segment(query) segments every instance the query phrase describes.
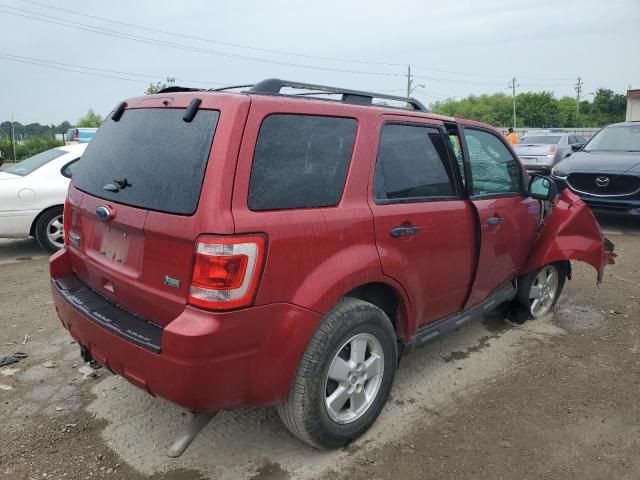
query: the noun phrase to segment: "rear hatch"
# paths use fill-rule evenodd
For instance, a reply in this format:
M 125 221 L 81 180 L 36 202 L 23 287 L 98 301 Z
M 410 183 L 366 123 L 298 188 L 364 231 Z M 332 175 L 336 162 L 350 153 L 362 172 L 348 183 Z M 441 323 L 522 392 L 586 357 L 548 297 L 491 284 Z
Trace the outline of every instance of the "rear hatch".
M 126 309 L 160 325 L 166 325 L 184 310 L 193 266 L 195 239 L 207 226 L 226 234 L 233 227 L 231 222 L 218 222 L 217 228 L 202 220 L 202 212 L 198 212 L 198 205 L 204 201 L 201 195 L 220 115 L 220 110 L 200 108 L 191 121 L 184 121 L 185 108 L 156 108 L 166 104 L 188 105 L 191 98 L 171 99 L 148 98 L 137 103 L 154 108 L 127 109 L 118 120 L 106 119 L 84 154 L 74 175 L 65 212 L 68 232 L 68 247 L 74 272 L 87 286 Z M 209 212 L 208 218 L 217 219 Z

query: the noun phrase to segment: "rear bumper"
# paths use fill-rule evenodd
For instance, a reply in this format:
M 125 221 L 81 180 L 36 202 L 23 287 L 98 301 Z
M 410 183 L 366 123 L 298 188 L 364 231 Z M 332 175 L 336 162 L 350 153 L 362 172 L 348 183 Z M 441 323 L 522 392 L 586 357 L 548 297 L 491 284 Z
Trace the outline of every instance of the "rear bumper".
M 548 171 L 556 164 L 555 158 L 550 158 L 546 156 L 536 157 L 528 157 L 519 157 L 522 163 L 527 170 L 534 171 Z
M 282 303 L 253 307 L 232 312 L 214 313 L 187 306 L 182 313 L 164 328 L 160 335 L 160 350 L 154 352 L 98 322 L 61 292 L 55 280 L 73 277 L 67 252 L 64 248 L 51 258 L 50 263 L 54 304 L 61 322 L 75 340 L 108 369 L 153 395 L 159 396 L 190 410 L 197 411 L 228 409 L 248 404 L 259 405 L 275 404 L 285 397 L 307 342 L 321 319 L 319 314 L 294 305 Z

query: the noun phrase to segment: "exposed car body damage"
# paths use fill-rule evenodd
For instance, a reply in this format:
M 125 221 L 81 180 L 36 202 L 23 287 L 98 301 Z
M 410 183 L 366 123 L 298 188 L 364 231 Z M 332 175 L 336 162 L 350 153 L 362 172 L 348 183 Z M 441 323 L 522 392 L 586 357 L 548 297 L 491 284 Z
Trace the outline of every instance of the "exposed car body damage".
M 604 237 L 598 223 L 590 209 L 580 198 L 568 189 L 563 189 L 560 194 L 553 210 L 546 220 L 539 233 L 538 237 L 521 273 L 525 274 L 550 263 L 566 260 L 580 260 L 592 265 L 597 271 L 598 283 L 602 281 L 605 265 L 614 263 L 613 244 Z

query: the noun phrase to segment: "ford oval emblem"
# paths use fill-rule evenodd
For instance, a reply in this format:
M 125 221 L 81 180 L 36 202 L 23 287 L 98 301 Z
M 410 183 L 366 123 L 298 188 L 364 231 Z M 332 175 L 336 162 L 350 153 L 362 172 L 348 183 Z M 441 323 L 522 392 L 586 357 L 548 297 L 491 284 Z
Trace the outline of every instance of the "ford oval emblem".
M 115 213 L 110 207 L 103 205 L 96 207 L 96 215 L 102 220 L 108 220 L 113 218 L 115 214 Z

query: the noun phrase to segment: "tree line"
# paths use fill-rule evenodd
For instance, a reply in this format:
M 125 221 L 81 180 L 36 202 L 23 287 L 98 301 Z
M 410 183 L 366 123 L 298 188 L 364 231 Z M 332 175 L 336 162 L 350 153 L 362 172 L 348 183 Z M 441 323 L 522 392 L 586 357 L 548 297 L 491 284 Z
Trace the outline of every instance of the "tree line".
M 0 151 L 5 159 L 15 161 L 19 161 L 34 155 L 48 149 L 63 145 L 65 143 L 56 139 L 54 135 L 65 133 L 71 128 L 75 127 L 98 128 L 104 119 L 90 108 L 87 114 L 80 118 L 74 126 L 68 121 L 64 121 L 60 124 L 42 125 L 38 123 L 22 124 L 18 122 L 4 121 L 0 123 Z M 13 125 L 13 136 L 12 138 L 12 127 Z
M 558 99 L 552 92 L 524 92 L 516 95 L 516 106 L 517 126 L 538 128 L 549 127 L 599 127 L 624 120 L 626 109 L 626 96 L 605 88 L 599 88 L 594 92 L 592 100 L 580 100 L 579 107 L 575 98 L 565 96 Z M 13 122 L 16 142 L 14 159 L 13 152 L 14 146 L 11 140 L 12 130 L 12 121 L 0 122 L 0 149 L 5 159 L 20 160 L 45 150 L 63 144 L 55 139 L 55 134 L 61 134 L 74 127 L 98 127 L 104 119 L 91 109 L 74 125 L 67 120 L 59 124 L 43 125 L 36 123 L 24 124 Z M 500 127 L 513 126 L 513 97 L 501 92 L 492 94 L 471 95 L 459 100 L 451 98 L 431 103 L 431 110 L 435 113 L 455 117 L 473 119 Z M 167 81 L 149 85 L 146 94 L 153 94 L 162 89 L 175 84 L 175 79 L 167 77 Z
M 566 96 L 558 99 L 552 92 L 524 92 L 515 96 L 517 127 L 599 127 L 612 123 L 624 121 L 626 110 L 626 96 L 605 88 L 599 88 L 594 93 L 592 101 L 581 99 L 578 110 L 577 99 Z M 513 97 L 504 93 L 495 93 L 482 95 L 471 95 L 460 100 L 450 99 L 434 102 L 431 106 L 432 111 L 439 114 L 475 120 L 501 127 L 513 126 Z

